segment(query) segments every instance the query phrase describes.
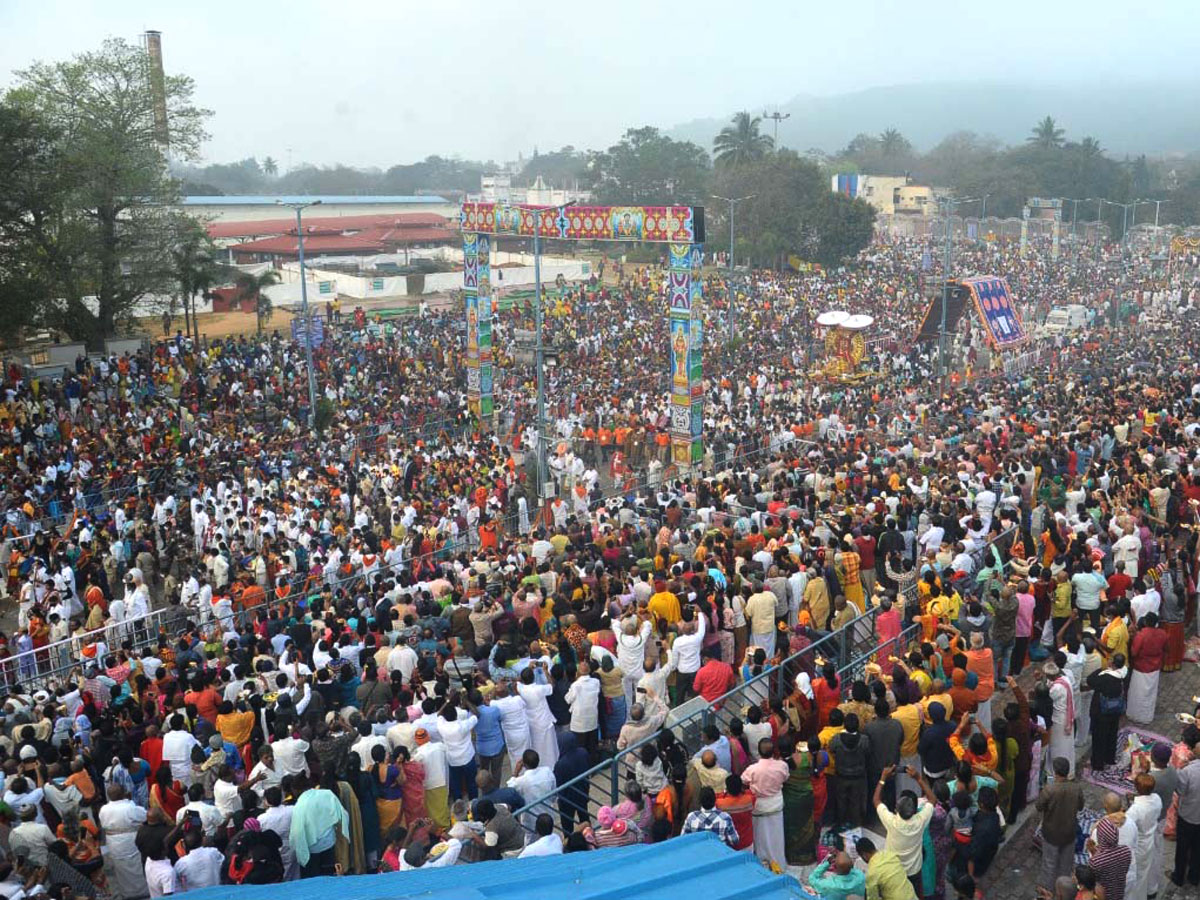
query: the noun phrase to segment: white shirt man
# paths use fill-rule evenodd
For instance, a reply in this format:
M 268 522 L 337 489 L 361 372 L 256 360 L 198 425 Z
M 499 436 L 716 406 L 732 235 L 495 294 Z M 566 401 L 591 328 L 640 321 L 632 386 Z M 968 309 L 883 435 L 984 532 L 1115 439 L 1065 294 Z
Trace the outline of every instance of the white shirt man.
M 552 768 L 540 765 L 535 768 L 522 770 L 520 774 L 510 777 L 505 786 L 516 789 L 527 805 L 547 796 L 555 790 L 557 785 Z M 536 813 L 526 813 L 522 818 L 527 829 L 532 831 Z
M 919 542 L 925 552 L 937 552 L 940 548 L 944 537 L 945 531 L 943 527 L 939 525 L 932 525 L 926 533 L 920 538 Z
M 271 806 L 258 816 L 259 822 L 263 829 L 271 830 L 278 834 L 282 840 L 281 857 L 284 868 L 284 880 L 294 880 L 298 873 L 292 871 L 296 869 L 295 856 L 290 843 L 290 832 L 293 807 L 282 805 L 276 806 Z
M 271 786 L 280 786 L 283 774 L 275 768 L 260 760 L 250 772 L 247 781 L 254 781 L 253 789 L 260 799 Z
M 551 834 L 541 837 L 527 845 L 519 854 L 517 858 L 526 858 L 544 856 L 559 855 L 563 853 L 563 844 L 561 836 L 553 831 Z
M 583 735 L 598 729 L 598 716 L 600 689 L 600 680 L 583 671 L 571 685 L 564 698 L 571 711 L 570 729 L 574 734 Z
M 1141 540 L 1130 530 L 1113 543 L 1112 548 L 1114 565 L 1118 563 L 1125 563 L 1125 574 L 1135 580 L 1138 576 L 1138 560 L 1141 547 Z
M 492 698 L 489 704 L 501 712 L 501 727 L 511 764 L 514 768 L 524 751 L 529 747 L 531 738 L 525 702 L 519 695 L 513 694 L 504 697 Z
M 534 541 L 531 547 L 531 554 L 536 560 L 539 565 L 544 562 L 553 552 L 553 545 L 543 537 Z
M 430 741 L 419 746 L 413 758 L 422 764 L 425 772 L 424 785 L 426 790 L 446 787 L 448 783 L 448 768 L 444 743 Z
M 144 862 L 144 875 L 149 898 L 155 898 L 172 895 L 177 891 L 178 884 L 174 869 L 169 860 L 165 859 L 148 859 Z
M 305 759 L 305 754 L 309 748 L 308 742 L 297 738 L 288 737 L 276 741 L 271 745 L 275 758 L 275 768 L 283 775 L 294 775 L 307 773 L 307 763 Z
M 411 755 L 415 754 L 417 746 L 415 739 L 415 734 L 417 727 L 415 723 L 407 722 L 398 722 L 387 729 L 386 736 L 390 746 L 393 750 L 400 746 L 406 747 Z
M 48 847 L 56 841 L 55 835 L 44 822 L 28 819 L 11 830 L 9 837 L 10 846 L 15 856 L 19 853 L 27 856 L 33 866 L 43 866 L 47 865 Z
M 128 618 L 137 619 L 148 615 L 150 610 L 150 600 L 148 587 L 139 578 L 135 578 L 135 586 L 131 594 L 127 595 L 126 601 Z
M 697 617 L 698 626 L 694 633 L 677 637 L 671 646 L 676 658 L 676 667 L 679 673 L 694 675 L 699 669 L 701 664 L 700 653 L 704 637 L 706 633 L 706 617 L 698 612 Z
M 192 783 L 191 755 L 192 748 L 200 745 L 194 736 L 188 731 L 181 729 L 168 731 L 163 738 L 163 760 L 170 764 L 172 777 L 186 787 Z
M 224 860 L 223 854 L 214 847 L 202 846 L 189 851 L 174 864 L 174 870 L 180 891 L 184 892 L 220 884 L 220 875 Z
M 230 781 L 218 778 L 213 787 L 214 803 L 219 813 L 225 818 L 230 817 L 243 808 L 237 785 Z
M 447 766 L 467 766 L 475 756 L 475 750 L 472 741 L 472 732 L 478 723 L 478 718 L 461 710 L 455 710 L 455 719 L 451 720 L 439 715 L 437 719 L 438 730 L 445 748 Z
M 1144 593 L 1130 598 L 1130 605 L 1134 621 L 1139 622 L 1146 615 L 1150 613 L 1159 614 L 1161 607 L 1161 594 L 1151 585 Z
M 373 765 L 372 748 L 377 745 L 383 747 L 384 751 L 389 751 L 389 743 L 386 735 L 370 734 L 366 736 L 360 736 L 351 746 L 350 751 L 358 756 L 361 770 L 365 772 Z
M 215 805 L 204 801 L 190 801 L 177 811 L 175 823 L 181 824 L 189 812 L 195 812 L 199 814 L 202 829 L 207 837 L 214 837 L 225 818 L 217 809 Z
M 389 672 L 399 671 L 402 675 L 404 682 L 408 682 L 418 663 L 418 657 L 414 649 L 406 642 L 402 642 L 393 647 L 387 656 L 387 668 Z

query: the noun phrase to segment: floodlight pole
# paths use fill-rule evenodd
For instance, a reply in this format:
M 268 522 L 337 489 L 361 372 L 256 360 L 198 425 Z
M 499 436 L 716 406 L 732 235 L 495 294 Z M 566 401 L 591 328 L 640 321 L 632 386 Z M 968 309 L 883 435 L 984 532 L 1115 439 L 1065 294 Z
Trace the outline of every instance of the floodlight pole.
M 301 297 L 302 315 L 304 320 L 305 350 L 309 403 L 308 424 L 310 430 L 315 429 L 316 399 L 315 375 L 312 354 L 312 323 L 310 318 L 306 284 L 303 239 L 302 213 L 305 208 L 322 204 L 322 200 L 318 199 L 310 202 L 286 203 L 282 200 L 276 200 L 277 204 L 291 207 L 295 210 L 297 227 L 298 249 L 298 260 L 301 288 Z
M 748 195 L 737 198 L 728 198 L 717 195 L 710 195 L 715 199 L 729 203 L 729 213 L 730 233 L 727 282 L 728 308 L 728 340 L 732 342 L 735 335 L 735 294 L 733 282 L 735 269 L 734 260 L 735 210 L 737 203 L 754 198 L 758 195 Z
M 952 255 L 952 207 L 950 198 L 944 198 L 943 203 L 945 222 L 945 238 L 943 268 L 943 285 L 939 334 L 939 370 L 940 394 L 944 396 L 946 389 L 946 341 L 947 313 Z
M 540 264 L 541 249 L 539 229 L 541 214 L 548 208 L 540 208 L 535 211 L 533 240 L 535 279 L 535 361 L 537 394 L 536 451 L 538 485 L 537 490 L 539 505 L 549 499 L 544 490 L 548 473 L 546 432 L 543 325 L 542 290 Z M 575 204 L 573 200 L 552 208 L 558 215 L 562 215 L 562 210 Z

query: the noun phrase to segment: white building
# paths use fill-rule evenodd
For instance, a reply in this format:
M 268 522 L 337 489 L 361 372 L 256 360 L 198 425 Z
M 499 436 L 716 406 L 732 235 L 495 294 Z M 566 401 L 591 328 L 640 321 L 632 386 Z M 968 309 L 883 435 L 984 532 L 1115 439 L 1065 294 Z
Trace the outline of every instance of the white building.
M 512 203 L 512 196 L 511 175 L 507 173 L 481 175 L 481 198 L 484 202 L 505 203 Z

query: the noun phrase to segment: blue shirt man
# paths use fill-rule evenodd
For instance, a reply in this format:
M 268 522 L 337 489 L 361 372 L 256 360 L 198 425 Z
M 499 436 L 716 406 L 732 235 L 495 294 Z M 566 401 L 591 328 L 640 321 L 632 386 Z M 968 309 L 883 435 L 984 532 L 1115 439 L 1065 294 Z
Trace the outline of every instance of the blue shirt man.
M 476 743 L 476 752 L 482 757 L 491 757 L 500 755 L 505 749 L 503 734 L 501 727 L 501 712 L 489 705 L 485 704 L 478 707 L 476 711 L 478 722 L 475 729 Z

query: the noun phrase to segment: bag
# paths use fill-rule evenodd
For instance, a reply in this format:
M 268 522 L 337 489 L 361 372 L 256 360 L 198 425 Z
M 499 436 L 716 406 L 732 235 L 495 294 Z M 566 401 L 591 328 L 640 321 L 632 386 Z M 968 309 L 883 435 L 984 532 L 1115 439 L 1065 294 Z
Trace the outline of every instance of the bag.
M 1098 704 L 1099 712 L 1103 715 L 1124 715 L 1126 708 L 1126 702 L 1123 692 L 1115 696 L 1108 696 L 1101 693 L 1098 698 Z

